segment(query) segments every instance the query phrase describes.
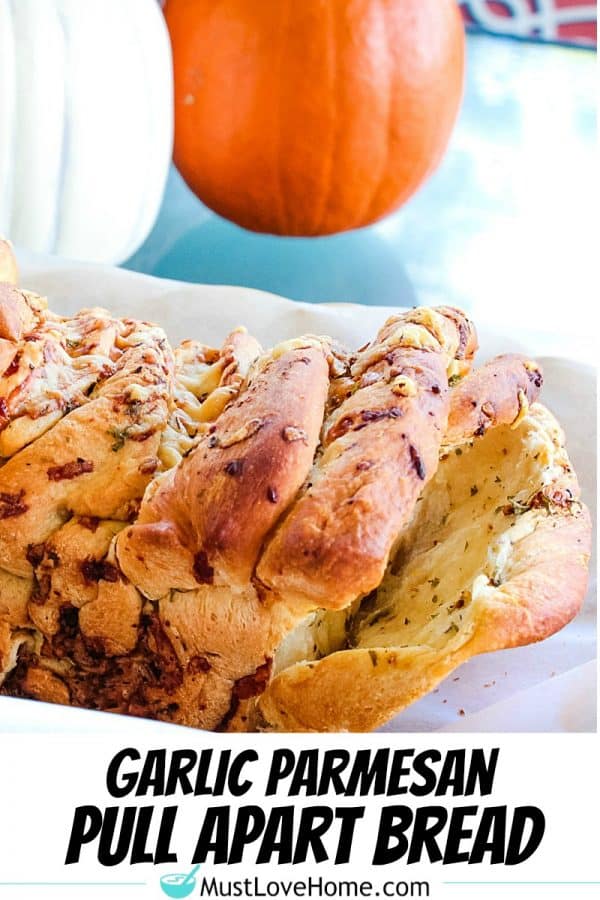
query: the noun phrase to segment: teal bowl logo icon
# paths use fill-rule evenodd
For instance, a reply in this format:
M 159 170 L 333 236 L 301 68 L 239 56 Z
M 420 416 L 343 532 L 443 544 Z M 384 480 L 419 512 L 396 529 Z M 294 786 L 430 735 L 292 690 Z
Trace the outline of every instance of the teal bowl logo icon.
M 160 881 L 161 889 L 166 896 L 175 900 L 181 900 L 190 896 L 194 890 L 196 885 L 196 880 L 195 876 L 201 865 L 197 865 L 188 873 L 179 873 L 169 874 L 161 877 Z

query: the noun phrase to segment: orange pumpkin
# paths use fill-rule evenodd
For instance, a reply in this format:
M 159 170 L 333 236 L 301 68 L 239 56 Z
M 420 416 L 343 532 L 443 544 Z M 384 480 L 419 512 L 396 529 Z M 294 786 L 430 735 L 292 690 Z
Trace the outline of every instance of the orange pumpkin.
M 437 166 L 447 145 L 461 101 L 464 70 L 464 32 L 455 0 L 167 0 L 165 13 L 173 44 L 175 84 L 175 163 L 186 181 L 203 202 L 220 214 L 251 230 L 289 235 L 321 235 L 355 228 L 374 222 L 406 201 Z

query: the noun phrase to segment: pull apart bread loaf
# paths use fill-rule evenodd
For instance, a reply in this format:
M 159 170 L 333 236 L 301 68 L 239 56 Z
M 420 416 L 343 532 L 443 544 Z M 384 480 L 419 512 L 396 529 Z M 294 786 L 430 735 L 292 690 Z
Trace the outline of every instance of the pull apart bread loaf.
M 303 336 L 265 352 L 243 329 L 233 332 L 218 351 L 188 340 L 173 352 L 159 327 L 92 309 L 67 319 L 51 314 L 42 298 L 7 284 L 0 286 L 0 677 L 1 693 L 150 717 L 203 728 L 226 730 L 369 730 L 432 688 L 454 668 L 474 654 L 541 640 L 565 625 L 577 612 L 585 596 L 591 527 L 557 422 L 537 400 L 543 376 L 536 363 L 516 356 L 500 357 L 471 373 L 477 337 L 465 314 L 449 307 L 415 309 L 390 318 L 372 342 L 352 354 L 324 337 Z

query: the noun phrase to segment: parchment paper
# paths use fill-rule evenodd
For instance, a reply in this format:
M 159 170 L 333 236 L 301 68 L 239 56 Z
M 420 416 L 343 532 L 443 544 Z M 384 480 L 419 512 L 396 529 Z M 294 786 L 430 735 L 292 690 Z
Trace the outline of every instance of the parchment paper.
M 192 337 L 217 346 L 231 328 L 243 323 L 265 345 L 307 332 L 329 334 L 356 348 L 370 338 L 392 310 L 384 307 L 365 307 L 348 304 L 305 305 L 247 288 L 191 285 L 144 276 L 120 270 L 20 255 L 21 284 L 48 296 L 53 310 L 70 314 L 85 306 L 101 305 L 118 314 L 154 320 L 165 328 L 172 342 Z M 541 644 L 481 656 L 462 666 L 434 691 L 397 716 L 383 731 L 596 731 L 596 581 L 594 568 L 584 609 L 577 619 L 561 632 Z M 526 332 L 518 329 L 514 321 L 504 321 L 498 309 L 493 327 L 479 328 L 480 346 L 479 363 L 500 352 L 522 351 L 538 359 L 544 367 L 545 379 L 542 400 L 558 417 L 566 432 L 568 450 L 580 479 L 583 495 L 595 518 L 596 488 L 596 381 L 594 368 L 582 361 L 569 358 L 570 348 L 557 328 L 546 322 L 542 331 Z M 25 728 L 30 717 L 36 719 L 35 729 L 74 730 L 79 711 L 52 706 L 40 717 L 38 703 L 0 698 L 0 731 Z M 85 730 L 114 728 L 105 714 L 85 714 Z

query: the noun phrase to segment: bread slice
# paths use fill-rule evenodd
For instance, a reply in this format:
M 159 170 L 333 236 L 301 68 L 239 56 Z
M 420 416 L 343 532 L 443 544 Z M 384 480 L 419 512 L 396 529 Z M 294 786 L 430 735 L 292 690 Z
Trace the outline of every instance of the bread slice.
M 475 329 L 463 313 L 447 308 L 429 309 L 421 308 L 390 318 L 373 341 L 360 350 L 340 384 L 332 384 L 332 393 L 339 401 L 324 422 L 318 454 L 307 481 L 290 512 L 274 532 L 256 570 L 261 583 L 298 607 L 344 608 L 360 594 L 369 591 L 381 581 L 394 540 L 410 520 L 417 499 L 435 471 L 449 410 L 448 380 L 469 371 L 476 345 Z
M 586 591 L 591 524 L 564 446 L 564 436 L 552 414 L 537 402 L 521 416 L 516 426 L 504 423 L 464 442 L 458 440 L 457 419 L 452 430 L 453 449 L 443 454 L 438 469 L 420 498 L 413 521 L 403 534 L 380 586 L 343 614 L 319 613 L 288 637 L 275 660 L 275 677 L 258 702 L 257 718 L 261 729 L 292 731 L 366 731 L 377 727 L 434 687 L 454 669 L 473 655 L 543 640 L 567 624 L 578 612 Z

